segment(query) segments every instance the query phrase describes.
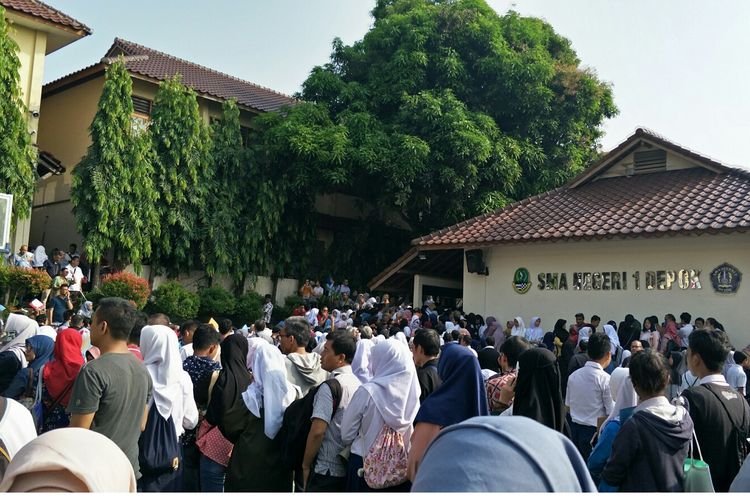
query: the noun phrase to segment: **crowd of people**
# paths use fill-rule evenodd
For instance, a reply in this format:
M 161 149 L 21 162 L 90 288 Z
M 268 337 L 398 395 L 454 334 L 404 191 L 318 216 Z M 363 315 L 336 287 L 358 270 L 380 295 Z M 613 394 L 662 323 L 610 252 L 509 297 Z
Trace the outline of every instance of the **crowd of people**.
M 0 491 L 289 492 L 566 491 L 695 491 L 695 474 L 711 473 L 702 486 L 717 491 L 750 491 L 750 462 L 745 462 L 750 432 L 750 408 L 746 400 L 748 354 L 732 346 L 728 334 L 715 318 L 692 320 L 690 313 L 638 320 L 628 314 L 620 324 L 578 314 L 570 326 L 562 318 L 547 332 L 538 316 L 526 324 L 521 316 L 506 323 L 438 305 L 430 296 L 421 307 L 359 293 L 350 308 L 348 292 L 327 287 L 322 294 L 344 305 L 329 312 L 316 292 L 319 284 L 306 282 L 301 291 L 305 300 L 296 314 L 272 326 L 264 308 L 262 319 L 238 329 L 226 318 L 173 325 L 164 314 L 145 315 L 123 298 L 101 299 L 86 329 L 78 314 L 57 329 L 20 314 L 10 314 L 4 330 L 14 335 L 0 350 Z

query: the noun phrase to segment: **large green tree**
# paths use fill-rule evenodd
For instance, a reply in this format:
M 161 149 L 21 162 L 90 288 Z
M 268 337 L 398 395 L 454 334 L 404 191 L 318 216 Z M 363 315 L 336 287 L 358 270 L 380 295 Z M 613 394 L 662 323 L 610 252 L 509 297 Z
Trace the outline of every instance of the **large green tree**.
M 206 273 L 212 277 L 220 274 L 232 276 L 236 281 L 244 281 L 244 254 L 239 245 L 242 238 L 241 220 L 244 214 L 243 208 L 247 199 L 252 193 L 242 188 L 250 186 L 253 181 L 246 174 L 245 166 L 243 162 L 245 154 L 242 142 L 239 110 L 234 99 L 223 103 L 221 120 L 214 122 L 211 127 L 212 145 L 211 155 L 213 180 L 208 187 L 208 195 L 204 201 L 207 207 L 204 228 L 201 256 Z
M 543 20 L 523 17 L 513 12 L 500 16 L 482 0 L 379 0 L 373 11 L 374 25 L 362 40 L 348 46 L 336 39 L 330 63 L 313 69 L 299 96 L 307 102 L 277 115 L 260 117 L 261 144 L 271 145 L 262 152 L 263 159 L 279 171 L 294 172 L 293 178 L 307 186 L 308 195 L 332 189 L 358 195 L 376 204 L 381 215 L 396 212 L 418 235 L 503 206 L 511 202 L 561 185 L 597 158 L 602 121 L 617 112 L 609 85 L 600 81 L 592 71 L 582 66 L 569 42 Z
M 159 236 L 160 222 L 156 206 L 159 198 L 153 183 L 153 161 L 149 134 L 133 124 L 132 81 L 121 58 L 107 68 L 105 82 L 94 119 L 90 127 L 91 143 L 86 154 L 73 171 L 71 194 L 77 229 L 83 236 L 85 249 L 92 262 L 96 263 L 111 250 L 115 258 L 131 262 L 138 270 L 143 259 L 151 256 L 152 244 Z
M 21 99 L 20 78 L 20 63 L 17 52 L 19 47 L 10 36 L 4 8 L 0 7 L 0 192 L 12 194 L 14 198 L 12 218 L 14 227 L 19 218 L 30 217 L 35 184 L 34 164 L 35 152 L 31 145 L 27 122 L 24 113 L 26 109 Z
M 201 118 L 195 93 L 182 84 L 179 75 L 162 82 L 155 98 L 150 129 L 155 157 L 155 186 L 161 197 L 158 209 L 162 227 L 161 236 L 155 246 L 153 262 L 157 271 L 165 271 L 168 276 L 173 277 L 183 271 L 189 271 L 199 264 L 198 251 L 201 240 L 205 237 L 206 195 L 213 180 L 213 172 L 210 166 L 210 136 L 206 125 Z

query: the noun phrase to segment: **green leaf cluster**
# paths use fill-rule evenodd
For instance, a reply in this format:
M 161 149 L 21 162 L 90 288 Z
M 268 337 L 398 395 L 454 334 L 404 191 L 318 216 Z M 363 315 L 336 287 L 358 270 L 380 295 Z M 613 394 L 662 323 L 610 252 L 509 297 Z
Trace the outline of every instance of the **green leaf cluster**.
M 160 196 L 154 185 L 154 161 L 149 134 L 133 126 L 132 81 L 121 59 L 107 68 L 105 82 L 94 119 L 90 127 L 91 143 L 85 155 L 73 171 L 71 194 L 77 229 L 84 237 L 85 250 L 92 261 L 97 262 L 110 250 L 114 251 L 115 258 L 132 262 L 137 270 L 145 259 L 151 255 L 153 242 L 157 241 L 160 234 L 160 216 L 156 206 Z
M 188 272 L 200 262 L 196 251 L 200 246 L 204 233 L 206 213 L 206 201 L 211 192 L 210 186 L 214 181 L 214 170 L 211 166 L 210 152 L 211 144 L 208 128 L 201 118 L 195 93 L 182 84 L 179 75 L 162 82 L 155 97 L 149 129 L 154 156 L 154 185 L 161 198 L 157 208 L 161 224 L 161 235 L 154 245 L 154 263 L 157 269 L 166 271 L 168 276 L 173 277 L 183 271 Z
M 12 223 L 14 228 L 18 219 L 30 217 L 36 178 L 34 167 L 37 151 L 32 147 L 26 118 L 24 114 L 27 110 L 21 98 L 20 77 L 20 62 L 18 56 L 19 47 L 9 34 L 9 27 L 5 17 L 5 9 L 0 6 L 0 192 L 13 195 Z
M 178 282 L 169 280 L 163 283 L 156 289 L 153 292 L 151 297 L 152 301 L 148 306 L 155 312 L 161 312 L 167 315 L 172 321 L 177 323 L 197 317 L 200 302 L 198 294 L 187 289 Z
M 379 0 L 373 12 L 374 25 L 363 39 L 349 46 L 336 39 L 329 63 L 312 70 L 299 96 L 307 102 L 288 110 L 258 117 L 254 158 L 268 171 L 291 183 L 291 195 L 301 207 L 308 206 L 299 198 L 333 190 L 359 195 L 376 204 L 378 215 L 395 209 L 416 235 L 503 207 L 510 202 L 562 185 L 597 157 L 602 121 L 617 114 L 610 85 L 600 81 L 591 69 L 583 68 L 569 41 L 558 34 L 543 20 L 523 17 L 513 12 L 500 16 L 482 0 Z M 285 225 L 294 213 L 282 214 Z

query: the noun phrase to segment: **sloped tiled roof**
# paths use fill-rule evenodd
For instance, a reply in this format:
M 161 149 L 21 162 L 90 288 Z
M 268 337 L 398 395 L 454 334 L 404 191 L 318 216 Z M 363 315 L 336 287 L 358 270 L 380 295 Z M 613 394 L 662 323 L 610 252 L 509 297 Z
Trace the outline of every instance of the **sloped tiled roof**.
M 594 182 L 579 183 L 576 179 L 567 186 L 523 200 L 498 211 L 466 221 L 414 240 L 413 244 L 421 248 L 462 247 L 518 242 L 568 240 L 732 231 L 750 229 L 750 173 L 716 163 L 710 166 L 720 171 L 699 167 L 623 177 L 600 178 Z M 665 147 L 672 144 L 662 138 Z
M 77 31 L 83 31 L 91 35 L 91 29 L 82 23 L 58 10 L 38 0 L 0 0 L 0 5 L 8 9 L 20 12 L 34 16 L 56 24 L 71 28 Z
M 223 100 L 235 98 L 239 104 L 261 111 L 275 111 L 285 105 L 291 105 L 297 102 L 294 98 L 272 90 L 205 67 L 134 43 L 117 38 L 104 57 L 131 56 L 126 61 L 126 67 L 130 72 L 160 81 L 180 73 L 184 84 L 199 93 L 206 94 Z

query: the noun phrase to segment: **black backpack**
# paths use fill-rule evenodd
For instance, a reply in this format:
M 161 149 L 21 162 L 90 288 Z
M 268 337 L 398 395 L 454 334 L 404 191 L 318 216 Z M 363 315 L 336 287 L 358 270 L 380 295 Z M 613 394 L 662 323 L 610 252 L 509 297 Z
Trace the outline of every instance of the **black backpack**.
M 710 384 L 707 384 L 702 386 L 716 397 L 725 411 L 732 425 L 732 430 L 729 439 L 729 445 L 727 448 L 727 466 L 730 477 L 735 477 L 744 463 L 745 459 L 750 453 L 750 445 L 748 442 L 748 438 L 746 417 L 748 408 L 743 408 L 742 421 L 736 422 L 726 403 Z M 741 394 L 737 393 L 738 400 L 746 407 L 747 404 Z M 733 447 L 731 443 L 735 443 Z
M 180 451 L 172 416 L 170 415 L 168 419 L 164 419 L 159 413 L 155 401 L 149 410 L 147 424 L 139 439 L 139 464 L 142 473 L 150 475 L 157 475 L 178 470 L 180 463 Z
M 331 392 L 333 400 L 333 407 L 332 418 L 339 406 L 342 395 L 342 388 L 338 380 L 334 378 L 322 383 L 316 387 L 310 389 L 304 397 L 293 402 L 288 406 L 284 413 L 282 425 L 279 435 L 282 453 L 282 465 L 285 470 L 294 471 L 299 469 L 302 464 L 308 436 L 311 428 L 311 420 L 315 396 L 322 385 L 327 384 Z

